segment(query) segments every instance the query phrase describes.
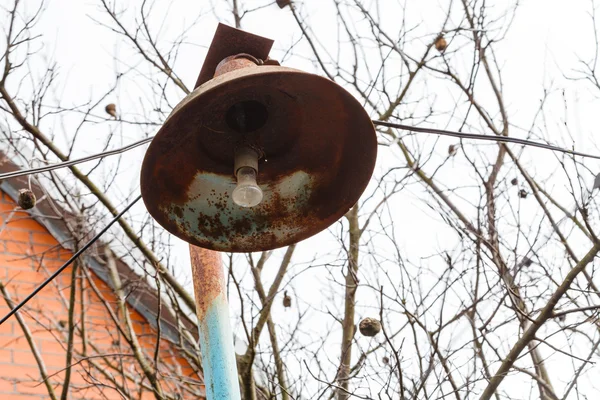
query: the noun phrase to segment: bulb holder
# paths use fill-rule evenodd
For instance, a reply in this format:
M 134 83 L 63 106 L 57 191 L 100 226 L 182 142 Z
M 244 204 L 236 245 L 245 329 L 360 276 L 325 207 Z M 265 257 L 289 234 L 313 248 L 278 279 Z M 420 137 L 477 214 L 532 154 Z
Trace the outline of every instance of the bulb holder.
M 258 173 L 258 160 L 262 157 L 262 152 L 253 146 L 247 145 L 236 146 L 234 158 L 234 175 L 238 176 L 237 175 L 239 169 L 243 167 L 249 167 L 253 169 Z

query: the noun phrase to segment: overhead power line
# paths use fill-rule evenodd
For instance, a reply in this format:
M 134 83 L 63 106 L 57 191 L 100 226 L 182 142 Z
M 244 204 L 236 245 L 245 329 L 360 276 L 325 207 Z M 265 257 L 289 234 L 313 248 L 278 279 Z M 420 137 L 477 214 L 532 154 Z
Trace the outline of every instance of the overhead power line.
M 117 215 L 99 232 L 67 261 L 51 275 L 39 286 L 35 289 L 24 299 L 18 304 L 6 315 L 0 320 L 0 325 L 1 325 L 12 316 L 21 308 L 34 297 L 46 286 L 71 264 L 85 251 L 93 244 L 116 222 L 135 204 L 143 197 L 140 195 L 128 205 Z
M 528 140 L 505 136 L 476 134 L 430 128 L 417 127 L 377 120 L 372 120 L 373 125 L 381 126 L 422 133 L 426 133 L 442 135 L 456 137 L 464 139 L 484 140 L 520 144 L 564 153 L 589 158 L 600 159 L 600 155 L 596 155 L 588 154 L 551 145 Z
M 587 158 L 600 159 L 600 155 L 594 155 L 566 149 L 560 147 L 538 142 L 517 138 L 505 136 L 475 134 L 455 131 L 431 128 L 418 127 L 377 120 L 372 120 L 372 123 L 377 126 L 382 126 L 415 132 L 433 134 L 456 137 L 463 139 L 485 140 L 490 141 L 521 144 L 527 146 L 531 146 Z M 0 174 L 0 180 L 44 172 L 67 167 L 105 157 L 123 153 L 148 143 L 152 141 L 153 137 L 150 137 L 117 149 L 107 151 L 81 158 L 29 169 L 24 169 L 16 171 Z
M 26 169 L 0 174 L 0 179 L 5 179 L 32 174 L 44 172 L 71 166 L 100 158 L 123 153 L 150 142 L 153 137 L 150 137 L 130 144 L 121 148 L 107 151 L 81 158 L 48 165 L 36 168 Z
M 371 120 L 374 125 L 422 133 L 426 133 L 457 137 L 463 139 L 485 140 L 508 143 L 514 143 L 551 150 L 582 157 L 600 159 L 600 155 L 594 155 L 566 149 L 551 145 L 518 138 L 503 136 L 475 134 L 431 128 L 418 127 L 400 124 L 377 120 Z M 0 320 L 0 326 L 18 311 L 34 297 L 95 242 L 134 205 L 143 197 L 139 195 L 117 215 L 99 232 L 67 261 Z M 31 169 L 15 171 L 3 174 L 0 174 L 0 179 L 12 178 L 25 175 L 49 171 L 70 166 L 104 157 L 122 153 L 150 142 L 153 138 L 150 137 L 123 147 L 74 160 L 72 160 Z

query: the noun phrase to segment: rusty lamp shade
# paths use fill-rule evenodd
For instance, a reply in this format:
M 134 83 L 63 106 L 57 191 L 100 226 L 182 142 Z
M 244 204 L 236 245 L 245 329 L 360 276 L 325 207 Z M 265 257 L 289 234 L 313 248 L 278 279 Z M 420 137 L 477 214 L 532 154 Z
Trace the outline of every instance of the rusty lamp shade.
M 256 65 L 223 73 L 199 86 L 175 108 L 153 140 L 142 163 L 141 190 L 148 212 L 169 232 L 194 245 L 218 251 L 235 252 L 264 251 L 296 243 L 325 229 L 345 214 L 357 201 L 369 182 L 375 165 L 377 145 L 375 131 L 369 117 L 359 102 L 339 85 L 323 77 L 280 66 Z M 236 184 L 234 157 L 236 149 L 243 145 L 256 149 L 259 154 L 257 181 L 264 195 L 261 203 L 253 207 L 242 207 L 233 202 L 231 196 Z

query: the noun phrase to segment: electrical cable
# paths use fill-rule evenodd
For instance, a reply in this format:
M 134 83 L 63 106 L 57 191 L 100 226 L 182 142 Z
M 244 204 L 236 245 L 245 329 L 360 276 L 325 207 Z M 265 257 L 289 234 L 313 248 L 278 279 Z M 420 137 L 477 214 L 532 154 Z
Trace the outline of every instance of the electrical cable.
M 0 180 L 5 179 L 32 174 L 49 171 L 61 168 L 68 167 L 85 162 L 108 156 L 119 154 L 130 150 L 150 142 L 153 137 L 150 137 L 130 144 L 121 148 L 107 151 L 81 158 L 48 165 L 29 169 L 24 169 L 1 174 L 0 175 Z
M 116 222 L 135 204 L 142 198 L 141 194 L 128 205 L 117 215 L 98 233 L 80 249 L 64 264 L 51 275 L 39 286 L 17 305 L 7 314 L 0 320 L 0 325 L 1 325 L 12 316 L 29 301 L 71 264 L 76 259 L 94 243 Z
M 428 133 L 456 137 L 464 139 L 484 140 L 509 143 L 513 143 L 540 148 L 588 158 L 600 159 L 600 155 L 592 155 L 562 148 L 555 146 L 523 139 L 504 136 L 496 136 L 476 134 L 438 129 L 418 127 L 376 120 L 372 120 L 373 125 L 382 126 L 422 133 Z M 100 158 L 123 153 L 152 141 L 153 137 L 149 137 L 140 141 L 132 143 L 121 148 L 111 150 L 81 158 L 29 169 L 26 169 L 0 174 L 0 180 L 44 172 L 71 166 Z
M 428 133 L 469 139 L 482 140 L 487 140 L 500 142 L 515 143 L 564 153 L 589 158 L 600 159 L 600 155 L 592 155 L 562 148 L 555 146 L 523 139 L 504 136 L 495 136 L 460 132 L 431 128 L 417 127 L 399 124 L 376 120 L 371 120 L 374 125 L 382 126 L 422 133 Z
M 377 120 L 372 120 L 372 123 L 377 126 L 381 126 L 422 133 L 428 133 L 456 137 L 463 139 L 485 140 L 508 143 L 513 143 L 545 149 L 588 158 L 600 159 L 600 155 L 592 155 L 562 148 L 555 146 L 523 139 L 504 136 L 496 136 L 476 134 L 430 128 L 417 127 Z M 117 215 L 98 233 L 80 249 L 64 264 L 58 269 L 0 320 L 0 326 L 12 316 L 44 288 L 95 242 L 136 203 L 143 197 L 140 195 Z M 12 178 L 41 172 L 45 172 L 89 161 L 103 157 L 122 153 L 152 141 L 152 137 L 150 137 L 123 147 L 74 160 L 67 161 L 36 168 L 21 170 L 0 174 L 0 179 Z

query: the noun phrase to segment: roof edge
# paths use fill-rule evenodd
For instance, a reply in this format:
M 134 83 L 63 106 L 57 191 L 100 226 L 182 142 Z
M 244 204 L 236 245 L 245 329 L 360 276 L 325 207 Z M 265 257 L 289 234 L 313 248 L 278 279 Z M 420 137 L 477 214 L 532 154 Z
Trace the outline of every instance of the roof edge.
M 144 277 L 135 272 L 123 259 L 117 258 L 117 269 L 122 279 L 130 282 L 135 281 L 135 287 L 127 297 L 127 303 L 145 319 L 154 329 L 158 329 L 157 318 L 160 293 L 147 282 Z M 37 213 L 24 210 L 35 220 L 47 229 L 50 234 L 56 239 L 63 248 L 72 251 L 74 239 L 67 228 L 65 218 L 74 216 L 56 203 L 54 209 L 46 203 L 36 204 L 32 210 L 41 211 Z M 193 349 L 197 346 L 187 338 L 180 334 L 177 324 L 177 318 L 169 311 L 161 307 L 160 330 L 164 337 L 175 344 L 183 343 L 187 347 Z M 104 262 L 92 254 L 88 250 L 81 255 L 84 261 L 96 275 L 102 281 L 110 287 L 114 288 Z M 16 177 L 0 181 L 0 190 L 4 191 L 13 201 L 17 202 L 20 188 L 29 186 L 27 177 Z M 0 150 L 0 173 L 22 169 L 8 157 L 4 152 Z M 197 326 L 186 316 L 182 314 L 184 324 L 191 332 L 194 338 L 198 337 Z M 44 192 L 38 183 L 31 182 L 31 187 L 37 198 L 41 198 Z M 99 246 L 109 246 L 99 241 Z M 49 218 L 45 216 L 56 216 L 60 218 Z M 160 303 L 166 304 L 163 298 Z M 56 207 L 59 212 L 54 211 Z

